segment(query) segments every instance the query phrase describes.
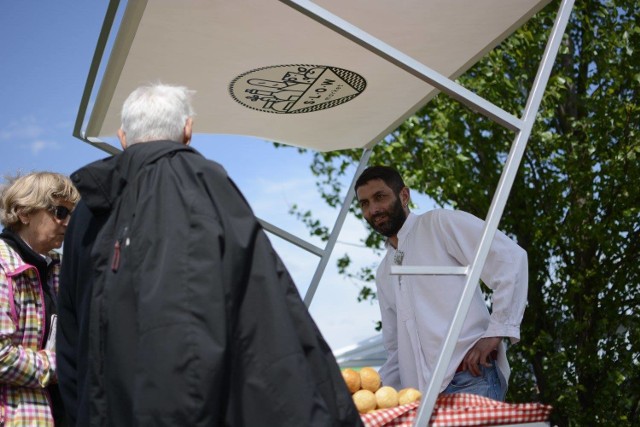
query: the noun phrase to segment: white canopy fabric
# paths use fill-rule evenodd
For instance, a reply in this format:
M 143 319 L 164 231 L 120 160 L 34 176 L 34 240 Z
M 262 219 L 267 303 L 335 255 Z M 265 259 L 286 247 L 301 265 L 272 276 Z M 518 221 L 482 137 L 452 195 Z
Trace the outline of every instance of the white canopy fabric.
M 430 383 L 425 391 L 415 425 L 427 425 L 458 336 L 524 152 L 574 1 L 563 0 L 521 119 L 512 116 L 448 80 L 459 76 L 551 0 L 315 0 L 129 0 L 85 129 L 81 131 L 102 52 L 118 0 L 111 0 L 73 134 L 107 152 L 118 151 L 99 139 L 114 136 L 119 126 L 120 107 L 129 93 L 141 84 L 157 81 L 186 86 L 197 91 L 194 101 L 196 112 L 195 133 L 246 135 L 319 151 L 364 148 L 356 176 L 363 170 L 374 146 L 438 92 L 431 84 L 516 133 L 491 204 L 476 256 L 470 264 L 453 270 L 439 266 L 395 266 L 391 274 L 453 274 L 466 276 L 465 287 Z M 322 257 L 304 301 L 309 305 L 345 218 L 354 193 L 352 182 L 325 249 L 315 248 L 295 236 L 264 222 L 264 228 Z
M 119 126 L 120 107 L 130 92 L 141 84 L 158 81 L 186 86 L 197 91 L 194 102 L 197 115 L 193 126 L 196 133 L 245 135 L 320 151 L 372 147 L 436 94 L 437 90 L 422 80 L 367 49 L 278 0 L 131 0 L 128 4 L 84 133 L 86 139 L 113 137 Z M 548 0 L 318 0 L 314 3 L 446 77 L 457 77 L 550 1 Z

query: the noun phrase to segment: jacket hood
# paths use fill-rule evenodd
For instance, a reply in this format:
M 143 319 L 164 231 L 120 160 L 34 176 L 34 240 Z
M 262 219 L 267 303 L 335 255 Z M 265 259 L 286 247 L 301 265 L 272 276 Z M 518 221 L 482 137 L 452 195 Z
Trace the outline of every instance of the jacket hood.
M 133 144 L 121 153 L 89 164 L 71 174 L 71 179 L 80 193 L 83 200 L 91 211 L 95 213 L 111 210 L 112 206 L 127 184 L 135 178 L 139 170 L 172 152 L 183 151 L 190 151 L 195 152 L 195 150 L 185 145 L 171 141 L 153 141 L 144 143 Z

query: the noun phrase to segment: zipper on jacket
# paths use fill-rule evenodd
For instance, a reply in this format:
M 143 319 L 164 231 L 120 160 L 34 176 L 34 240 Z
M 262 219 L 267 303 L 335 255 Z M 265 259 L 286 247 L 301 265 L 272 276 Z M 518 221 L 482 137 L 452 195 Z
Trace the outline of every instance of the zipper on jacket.
M 119 236 L 116 240 L 114 244 L 114 248 L 111 266 L 112 272 L 117 272 L 119 268 L 120 264 L 121 250 L 123 240 L 127 233 L 128 227 L 125 226 Z

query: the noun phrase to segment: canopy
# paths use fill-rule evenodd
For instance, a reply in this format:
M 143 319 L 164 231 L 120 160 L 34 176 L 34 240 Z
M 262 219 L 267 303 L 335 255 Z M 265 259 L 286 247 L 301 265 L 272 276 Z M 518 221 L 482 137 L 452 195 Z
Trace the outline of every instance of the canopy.
M 378 368 L 383 365 L 387 358 L 387 353 L 384 347 L 383 342 L 382 335 L 378 334 L 369 338 L 341 349 L 336 350 L 334 353 L 336 360 L 341 368 L 352 368 L 373 367 Z
M 193 103 L 197 114 L 195 130 L 200 133 L 245 135 L 320 151 L 370 147 L 382 139 L 438 92 L 433 86 L 347 37 L 312 19 L 284 2 L 273 0 L 191 0 L 177 2 L 173 0 L 142 0 L 128 2 L 84 136 L 88 139 L 114 136 L 120 124 L 120 110 L 125 97 L 140 84 L 156 81 L 184 85 L 198 92 Z M 316 0 L 315 4 L 362 30 L 365 37 L 399 51 L 446 77 L 458 77 L 550 0 Z
M 414 425 L 427 425 L 454 348 L 524 152 L 574 1 L 562 1 L 521 119 L 514 117 L 452 81 L 546 4 L 549 0 L 284 0 L 129 0 L 85 130 L 81 130 L 119 0 L 111 0 L 75 125 L 74 136 L 108 152 L 118 151 L 99 139 L 116 135 L 121 105 L 130 92 L 143 83 L 155 81 L 183 85 L 196 90 L 197 132 L 217 134 L 239 134 L 322 151 L 363 148 L 363 155 L 356 172 L 357 177 L 367 163 L 372 148 L 440 90 L 516 133 L 491 203 L 475 258 L 468 266 L 393 266 L 391 274 L 461 275 L 466 277 L 462 294 Z M 352 182 L 325 249 L 316 248 L 299 238 L 264 222 L 264 228 L 322 257 L 304 301 L 310 304 L 354 195 Z

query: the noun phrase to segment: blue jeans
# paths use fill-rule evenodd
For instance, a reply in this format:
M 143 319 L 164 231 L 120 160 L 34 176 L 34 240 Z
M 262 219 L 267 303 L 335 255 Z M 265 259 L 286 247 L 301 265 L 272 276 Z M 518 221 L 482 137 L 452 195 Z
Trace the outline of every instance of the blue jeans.
M 500 379 L 498 370 L 494 360 L 491 367 L 487 368 L 480 366 L 481 371 L 481 375 L 476 377 L 467 371 L 457 372 L 450 383 L 442 393 L 443 394 L 468 393 L 478 395 L 500 401 L 504 401 L 506 392 L 506 388 L 503 389 Z

